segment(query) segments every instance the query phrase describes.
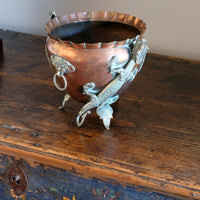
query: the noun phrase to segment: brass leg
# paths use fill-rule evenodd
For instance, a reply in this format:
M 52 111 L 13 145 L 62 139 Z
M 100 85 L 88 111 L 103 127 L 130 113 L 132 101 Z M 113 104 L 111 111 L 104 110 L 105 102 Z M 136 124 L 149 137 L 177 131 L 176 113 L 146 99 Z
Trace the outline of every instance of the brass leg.
M 59 109 L 63 109 L 66 103 L 69 99 L 71 96 L 68 94 L 67 93 L 64 97 L 62 104 L 63 105 L 57 108 Z

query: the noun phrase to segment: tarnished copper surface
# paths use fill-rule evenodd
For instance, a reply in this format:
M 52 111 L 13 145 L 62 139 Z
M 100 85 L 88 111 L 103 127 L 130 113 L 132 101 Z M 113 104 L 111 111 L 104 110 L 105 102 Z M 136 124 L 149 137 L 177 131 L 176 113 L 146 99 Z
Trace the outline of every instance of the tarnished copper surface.
M 112 75 L 108 72 L 107 65 L 113 56 L 117 56 L 120 63 L 123 62 L 129 58 L 130 54 L 127 45 L 131 44 L 131 39 L 143 34 L 146 28 L 145 22 L 136 17 L 120 13 L 101 11 L 103 12 L 83 12 L 55 17 L 47 22 L 45 29 L 48 35 L 46 46 L 49 58 L 52 54 L 60 56 L 70 62 L 76 68 L 75 72 L 66 74 L 65 77 L 68 84 L 66 92 L 76 100 L 82 102 L 84 102 L 89 98 L 83 94 L 82 86 L 89 82 L 95 82 L 96 86 L 96 89 L 101 89 L 112 79 Z M 74 33 L 79 25 L 80 24 L 81 29 L 78 33 Z M 62 78 L 59 78 L 59 82 L 63 84 Z M 72 34 L 68 31 L 72 30 Z M 66 33 L 67 37 L 64 37 Z

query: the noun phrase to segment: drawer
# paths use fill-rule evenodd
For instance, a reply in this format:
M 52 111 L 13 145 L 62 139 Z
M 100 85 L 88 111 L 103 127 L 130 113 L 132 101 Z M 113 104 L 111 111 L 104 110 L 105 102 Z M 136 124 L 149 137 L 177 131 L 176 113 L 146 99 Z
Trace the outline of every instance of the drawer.
M 17 199 L 30 200 L 46 200 L 44 199 L 53 200 L 141 200 L 145 199 L 162 200 L 175 200 L 176 198 L 171 197 L 156 193 L 144 188 L 140 187 L 135 187 L 125 186 L 118 184 L 113 180 L 102 180 L 95 178 L 84 178 L 82 174 L 77 174 L 75 170 L 68 171 L 62 169 L 56 168 L 42 164 L 33 162 L 29 163 L 22 159 L 18 160 L 11 156 L 7 156 L 2 154 L 0 157 L 0 185 L 1 183 L 0 191 L 0 195 L 1 199 L 5 200 L 9 200 L 16 199 L 11 196 L 16 195 L 15 190 L 11 192 L 12 188 L 8 180 L 8 176 L 9 168 L 16 165 L 22 169 L 25 174 L 27 178 L 27 187 L 21 198 Z M 19 187 L 21 183 L 20 177 L 17 184 Z

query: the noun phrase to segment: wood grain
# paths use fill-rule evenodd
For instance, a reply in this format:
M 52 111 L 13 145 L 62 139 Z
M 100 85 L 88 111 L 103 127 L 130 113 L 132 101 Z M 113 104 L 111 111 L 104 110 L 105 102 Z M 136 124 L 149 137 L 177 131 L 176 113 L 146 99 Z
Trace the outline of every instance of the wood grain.
M 75 118 L 82 105 L 71 99 L 63 111 L 57 109 L 61 102 L 64 94 L 56 90 L 52 84 L 52 72 L 48 65 L 44 52 L 45 37 L 43 37 L 7 31 L 0 31 L 0 37 L 3 38 L 4 48 L 3 57 L 0 61 L 0 152 L 18 157 L 56 167 L 63 168 L 89 178 L 94 177 L 118 182 L 125 185 L 143 186 L 164 193 L 171 193 L 171 195 L 180 195 L 184 198 L 195 199 L 200 199 L 200 121 L 200 62 L 169 57 L 153 54 L 148 54 L 144 67 L 124 96 L 121 97 L 118 103 L 114 105 L 115 116 L 111 123 L 111 131 L 105 130 L 101 122 L 94 112 L 87 118 L 84 125 L 80 128 L 76 127 Z

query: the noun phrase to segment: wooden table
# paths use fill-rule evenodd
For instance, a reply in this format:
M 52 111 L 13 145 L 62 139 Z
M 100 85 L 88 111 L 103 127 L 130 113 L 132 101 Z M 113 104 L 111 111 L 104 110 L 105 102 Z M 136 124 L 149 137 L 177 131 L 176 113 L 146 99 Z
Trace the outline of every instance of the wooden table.
M 78 128 L 75 121 L 77 113 L 83 104 L 70 100 L 63 111 L 56 109 L 60 105 L 65 93 L 56 90 L 52 83 L 52 71 L 49 66 L 44 51 L 45 37 L 37 36 L 9 31 L 0 31 L 0 36 L 3 40 L 3 53 L 0 58 L 0 144 L 1 160 L 5 159 L 10 160 L 1 165 L 1 180 L 5 179 L 6 168 L 16 160 L 23 160 L 33 168 L 39 163 L 54 169 L 58 168 L 88 180 L 95 179 L 119 184 L 123 186 L 143 189 L 148 193 L 165 194 L 182 199 L 200 199 L 200 62 L 152 54 L 148 54 L 142 70 L 126 93 L 120 99 L 118 103 L 114 105 L 115 115 L 109 131 L 105 129 L 95 112 L 88 116 L 82 127 Z M 27 192 L 31 191 L 30 186 Z

